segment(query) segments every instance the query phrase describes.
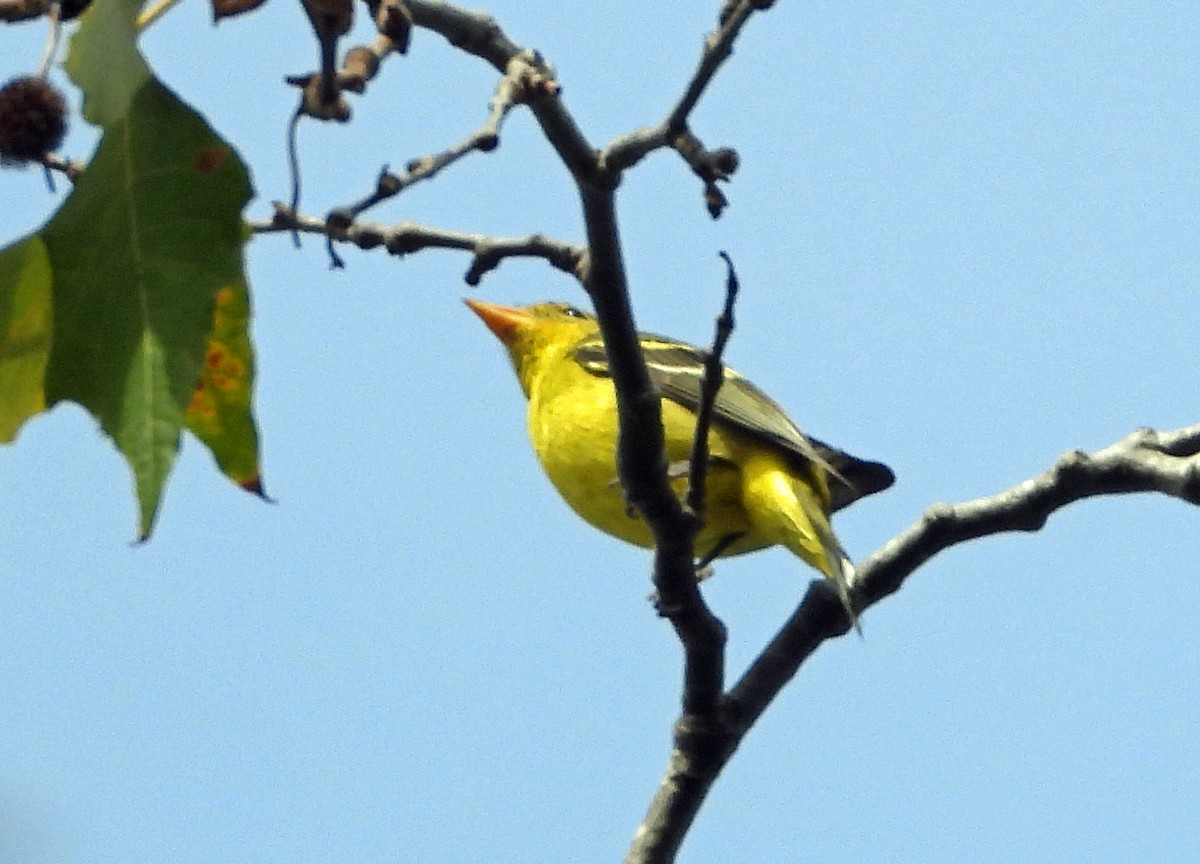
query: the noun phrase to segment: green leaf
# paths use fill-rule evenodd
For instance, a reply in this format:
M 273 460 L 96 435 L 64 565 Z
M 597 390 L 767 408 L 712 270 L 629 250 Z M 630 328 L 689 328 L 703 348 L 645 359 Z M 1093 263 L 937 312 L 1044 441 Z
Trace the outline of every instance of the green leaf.
M 49 264 L 44 243 L 36 234 L 0 252 L 0 442 L 11 442 L 25 420 L 45 409 L 43 381 L 51 344 L 52 322 Z
M 0 442 L 11 441 L 28 418 L 66 399 L 80 404 L 94 415 L 133 468 L 143 540 L 150 532 L 186 426 L 210 449 L 222 471 L 242 487 L 262 495 L 257 432 L 251 408 L 255 358 L 249 336 L 250 304 L 241 255 L 247 235 L 240 215 L 252 192 L 247 173 L 237 154 L 197 114 L 154 78 L 137 49 L 135 20 L 142 0 L 94 0 L 73 42 L 66 66 L 84 94 L 85 117 L 104 128 L 99 147 L 62 207 L 41 232 L 0 251 Z
M 257 436 L 248 401 L 252 369 L 242 265 L 243 230 L 240 214 L 251 193 L 246 171 L 236 155 L 197 114 L 151 77 L 136 93 L 124 118 L 106 125 L 98 150 L 70 197 L 43 232 L 53 280 L 54 336 L 45 378 L 46 404 L 75 400 L 95 415 L 134 469 L 143 538 L 153 527 L 165 481 L 172 467 L 194 392 L 205 386 L 205 349 L 218 332 L 224 342 L 237 342 L 244 366 L 243 399 L 223 406 L 221 428 L 205 427 L 199 434 L 233 480 L 258 493 Z M 239 297 L 246 312 L 231 325 L 216 306 L 230 292 Z
M 151 77 L 151 72 L 136 47 L 136 18 L 143 0 L 94 0 L 84 15 L 79 30 L 72 39 L 66 67 L 71 78 L 84 92 L 83 112 L 85 119 L 97 126 L 106 126 L 120 121 L 125 117 L 136 94 Z

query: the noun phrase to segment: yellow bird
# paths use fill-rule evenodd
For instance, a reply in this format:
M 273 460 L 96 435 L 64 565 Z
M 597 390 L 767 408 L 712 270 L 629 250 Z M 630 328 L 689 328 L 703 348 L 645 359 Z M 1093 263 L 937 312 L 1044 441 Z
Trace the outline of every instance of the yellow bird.
M 739 374 L 728 368 L 715 402 L 709 436 L 710 461 L 706 480 L 704 523 L 694 542 L 702 562 L 781 544 L 833 581 L 854 625 L 858 623 L 848 595 L 855 571 L 831 527 L 829 515 L 861 497 L 887 488 L 895 481 L 891 469 L 880 463 L 861 460 L 807 437 L 772 399 Z M 561 496 L 580 517 L 606 533 L 639 546 L 653 547 L 653 536 L 644 521 L 627 509 L 617 477 L 615 453 L 618 425 L 615 392 L 597 319 L 565 303 L 544 303 L 518 308 L 465 300 L 506 347 L 527 400 L 529 434 L 542 467 Z M 695 347 L 656 335 L 638 334 L 652 381 L 661 393 L 666 456 L 672 466 L 686 465 L 690 457 L 704 371 L 704 355 Z M 671 471 L 671 483 L 679 495 L 684 493 L 687 472 Z

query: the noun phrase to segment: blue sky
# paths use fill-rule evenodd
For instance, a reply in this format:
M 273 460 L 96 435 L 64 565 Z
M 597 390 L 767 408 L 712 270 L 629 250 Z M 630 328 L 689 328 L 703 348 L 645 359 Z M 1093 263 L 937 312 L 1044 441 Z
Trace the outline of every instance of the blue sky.
M 346 249 L 347 270 L 331 273 L 321 243 L 268 236 L 249 246 L 268 506 L 228 485 L 199 444 L 186 442 L 151 543 L 137 547 L 130 474 L 90 417 L 67 405 L 31 422 L 0 458 L 6 517 L 0 523 L 0 859 L 15 862 L 615 861 L 623 852 L 664 766 L 679 694 L 680 653 L 672 632 L 647 606 L 649 555 L 593 532 L 557 500 L 527 445 L 520 392 L 498 344 L 461 303 L 465 257 L 436 251 L 400 259 Z M 725 217 L 709 221 L 690 173 L 670 154 L 654 155 L 626 178 L 618 199 L 635 307 L 643 328 L 705 342 L 722 298 L 721 248 L 733 255 L 744 287 L 728 361 L 774 395 L 813 434 L 895 467 L 898 485 L 839 516 L 837 530 L 854 558 L 868 555 L 934 503 L 996 493 L 1042 471 L 1066 449 L 1103 447 L 1142 424 L 1167 429 L 1196 422 L 1196 286 L 1200 281 L 1200 25 L 1190 4 L 863 4 L 780 4 L 754 21 L 694 118 L 706 144 L 735 146 L 742 158 Z M 1142 496 L 1084 502 L 1057 514 L 1040 534 L 991 538 L 941 554 L 863 620 L 866 637 L 824 645 L 751 734 L 700 814 L 681 861 L 1104 862 L 1189 860 L 1199 844 L 1198 513 L 1173 500 Z M 594 143 L 658 120 L 680 91 L 718 4 L 518 4 L 487 5 L 510 34 L 556 63 L 568 105 Z M 251 216 L 288 194 L 282 141 L 293 99 L 281 77 L 311 68 L 317 53 L 298 5 L 281 3 L 213 29 L 202 3 L 186 0 L 144 40 L 151 66 L 244 153 L 258 192 Z M 482 122 L 495 75 L 431 35 L 417 32 L 409 57 L 391 59 L 347 126 L 304 126 L 305 210 L 318 214 L 366 193 L 380 167 L 447 147 Z M 495 153 L 470 159 L 372 215 L 463 230 L 582 237 L 573 188 L 525 112 L 515 112 Z M 774 550 L 720 564 L 705 593 L 730 630 L 730 674 L 738 673 L 789 612 L 813 573 Z M 496 302 L 585 299 L 570 279 L 537 262 L 509 262 L 487 277 L 477 296 Z M 0 172 L 0 238 L 35 230 L 59 204 L 36 171 Z M 40 27 L 5 27 L 0 75 L 31 71 L 42 51 Z M 67 148 L 82 157 L 93 139 L 78 122 Z

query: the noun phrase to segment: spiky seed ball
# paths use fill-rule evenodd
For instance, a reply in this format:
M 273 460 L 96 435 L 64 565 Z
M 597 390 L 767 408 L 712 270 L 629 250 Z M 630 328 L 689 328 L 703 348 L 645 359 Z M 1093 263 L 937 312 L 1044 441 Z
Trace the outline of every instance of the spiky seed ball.
M 66 131 L 66 103 L 62 94 L 44 79 L 39 77 L 26 76 L 13 79 L 0 88 L 0 163 L 7 166 L 18 165 L 41 159 L 47 153 L 56 150 L 62 142 Z

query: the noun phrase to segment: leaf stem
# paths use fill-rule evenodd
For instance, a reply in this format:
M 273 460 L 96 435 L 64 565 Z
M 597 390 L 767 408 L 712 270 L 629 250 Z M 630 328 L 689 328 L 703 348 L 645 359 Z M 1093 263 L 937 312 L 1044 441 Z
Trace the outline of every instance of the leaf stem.
M 141 12 L 135 22 L 138 32 L 142 32 L 153 24 L 174 6 L 178 4 L 179 0 L 158 0 L 155 3 Z

